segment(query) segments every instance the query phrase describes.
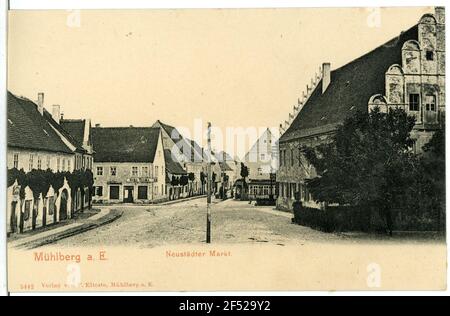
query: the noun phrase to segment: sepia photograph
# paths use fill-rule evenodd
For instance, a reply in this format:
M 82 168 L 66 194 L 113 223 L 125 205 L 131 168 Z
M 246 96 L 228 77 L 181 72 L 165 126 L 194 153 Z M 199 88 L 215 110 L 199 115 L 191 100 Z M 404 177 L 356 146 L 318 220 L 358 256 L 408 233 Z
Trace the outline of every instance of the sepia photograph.
M 10 8 L 7 13 L 7 87 L 5 104 L 6 162 L 6 200 L 5 204 L 8 292 L 160 291 L 447 290 L 445 127 L 445 8 L 441 6 L 392 7 L 188 8 L 31 10 Z

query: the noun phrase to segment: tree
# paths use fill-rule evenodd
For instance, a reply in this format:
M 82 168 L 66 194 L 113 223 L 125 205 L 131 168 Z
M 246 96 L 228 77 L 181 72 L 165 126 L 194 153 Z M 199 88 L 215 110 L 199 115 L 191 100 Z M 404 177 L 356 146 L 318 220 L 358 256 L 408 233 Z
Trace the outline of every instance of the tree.
M 90 210 L 92 207 L 92 198 L 94 194 L 94 177 L 92 171 L 89 169 L 88 168 L 85 172 L 84 176 L 85 180 L 85 183 L 88 189 L 88 193 L 89 195 L 88 204 Z
M 241 163 L 240 176 L 242 177 L 244 185 L 245 188 L 246 185 L 246 179 L 249 175 L 249 170 L 247 166 L 242 162 Z
M 40 198 L 41 194 L 44 195 L 43 193 L 47 194 L 48 187 L 46 183 L 46 179 L 44 175 L 45 171 L 36 169 L 34 169 L 27 173 L 27 179 L 28 185 L 32 192 L 34 200 L 33 204 L 32 213 L 32 229 L 34 230 L 36 227 L 36 220 L 38 213 Z
M 171 185 L 174 186 L 178 186 L 180 183 L 179 179 L 174 175 L 172 176 Z
M 420 175 L 410 187 L 408 196 L 413 202 L 408 204 L 416 207 L 411 207 L 410 211 L 414 210 L 420 212 L 418 216 L 423 215 L 423 212 L 428 212 L 427 216 L 435 220 L 438 226 L 434 228 L 440 230 L 445 229 L 445 124 L 433 134 L 430 141 L 422 147 L 424 153 L 420 158 L 420 165 L 421 171 Z
M 412 129 L 415 123 L 415 119 L 407 115 L 405 111 L 400 109 L 394 109 L 386 113 L 381 113 L 378 107 L 369 113 L 360 111 L 347 118 L 328 142 L 319 145 L 314 148 L 306 147 L 300 148 L 306 158 L 314 167 L 318 176 L 306 182 L 307 186 L 315 200 L 321 202 L 358 206 L 368 210 L 377 209 L 385 219 L 389 231 L 392 231 L 392 225 L 391 208 L 400 202 L 405 189 L 418 173 L 418 159 L 410 150 L 414 142 L 410 135 Z

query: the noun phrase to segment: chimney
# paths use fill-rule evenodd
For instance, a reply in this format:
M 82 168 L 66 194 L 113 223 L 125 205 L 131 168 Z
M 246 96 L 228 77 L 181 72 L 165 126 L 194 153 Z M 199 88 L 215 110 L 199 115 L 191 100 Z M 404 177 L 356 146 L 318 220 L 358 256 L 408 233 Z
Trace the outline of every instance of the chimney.
M 436 8 L 435 6 L 435 16 L 437 23 L 441 24 L 445 24 L 445 7 L 441 6 L 437 6 Z
M 39 94 L 38 92 L 38 99 L 37 104 L 38 106 L 38 110 L 41 115 L 43 115 L 43 113 L 44 107 L 43 109 L 44 101 L 44 93 L 40 92 Z
M 59 125 L 60 121 L 60 105 L 53 105 L 52 110 L 52 117 Z
M 330 70 L 331 66 L 329 62 L 325 63 L 323 63 L 322 68 L 322 94 L 325 92 L 330 83 L 331 79 L 331 75 Z

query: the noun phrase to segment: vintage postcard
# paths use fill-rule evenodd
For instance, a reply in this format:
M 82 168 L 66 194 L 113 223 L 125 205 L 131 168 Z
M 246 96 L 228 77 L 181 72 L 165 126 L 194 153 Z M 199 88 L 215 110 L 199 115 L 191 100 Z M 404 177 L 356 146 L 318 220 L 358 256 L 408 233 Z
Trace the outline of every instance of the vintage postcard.
M 6 130 L 7 134 L 7 175 L 6 200 L 8 292 L 135 291 L 155 291 L 446 290 L 447 272 L 445 170 L 445 7 L 339 8 L 169 9 L 97 10 L 9 10 L 8 19 Z

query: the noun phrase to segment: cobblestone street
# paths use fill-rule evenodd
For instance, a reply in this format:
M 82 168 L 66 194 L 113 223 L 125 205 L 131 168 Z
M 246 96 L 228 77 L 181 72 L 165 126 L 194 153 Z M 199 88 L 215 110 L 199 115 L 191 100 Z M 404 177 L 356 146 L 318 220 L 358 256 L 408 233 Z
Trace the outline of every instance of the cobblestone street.
M 112 207 L 123 211 L 122 217 L 110 224 L 98 228 L 57 242 L 58 247 L 65 246 L 74 247 L 83 245 L 88 246 L 134 246 L 143 248 L 177 244 L 200 243 L 205 243 L 206 211 L 206 198 L 200 198 L 188 201 L 183 201 L 169 205 L 149 205 L 145 206 L 131 205 L 121 205 Z M 270 206 L 254 206 L 242 201 L 228 200 L 226 201 L 213 201 L 211 210 L 212 226 L 212 243 L 217 244 L 249 243 L 262 244 L 283 245 L 294 244 L 301 245 L 309 243 L 331 242 L 354 243 L 382 241 L 389 243 L 402 242 L 435 242 L 435 236 L 427 234 L 423 236 L 417 236 L 399 235 L 392 238 L 382 235 L 352 234 L 329 234 L 291 223 L 292 214 L 275 210 Z

